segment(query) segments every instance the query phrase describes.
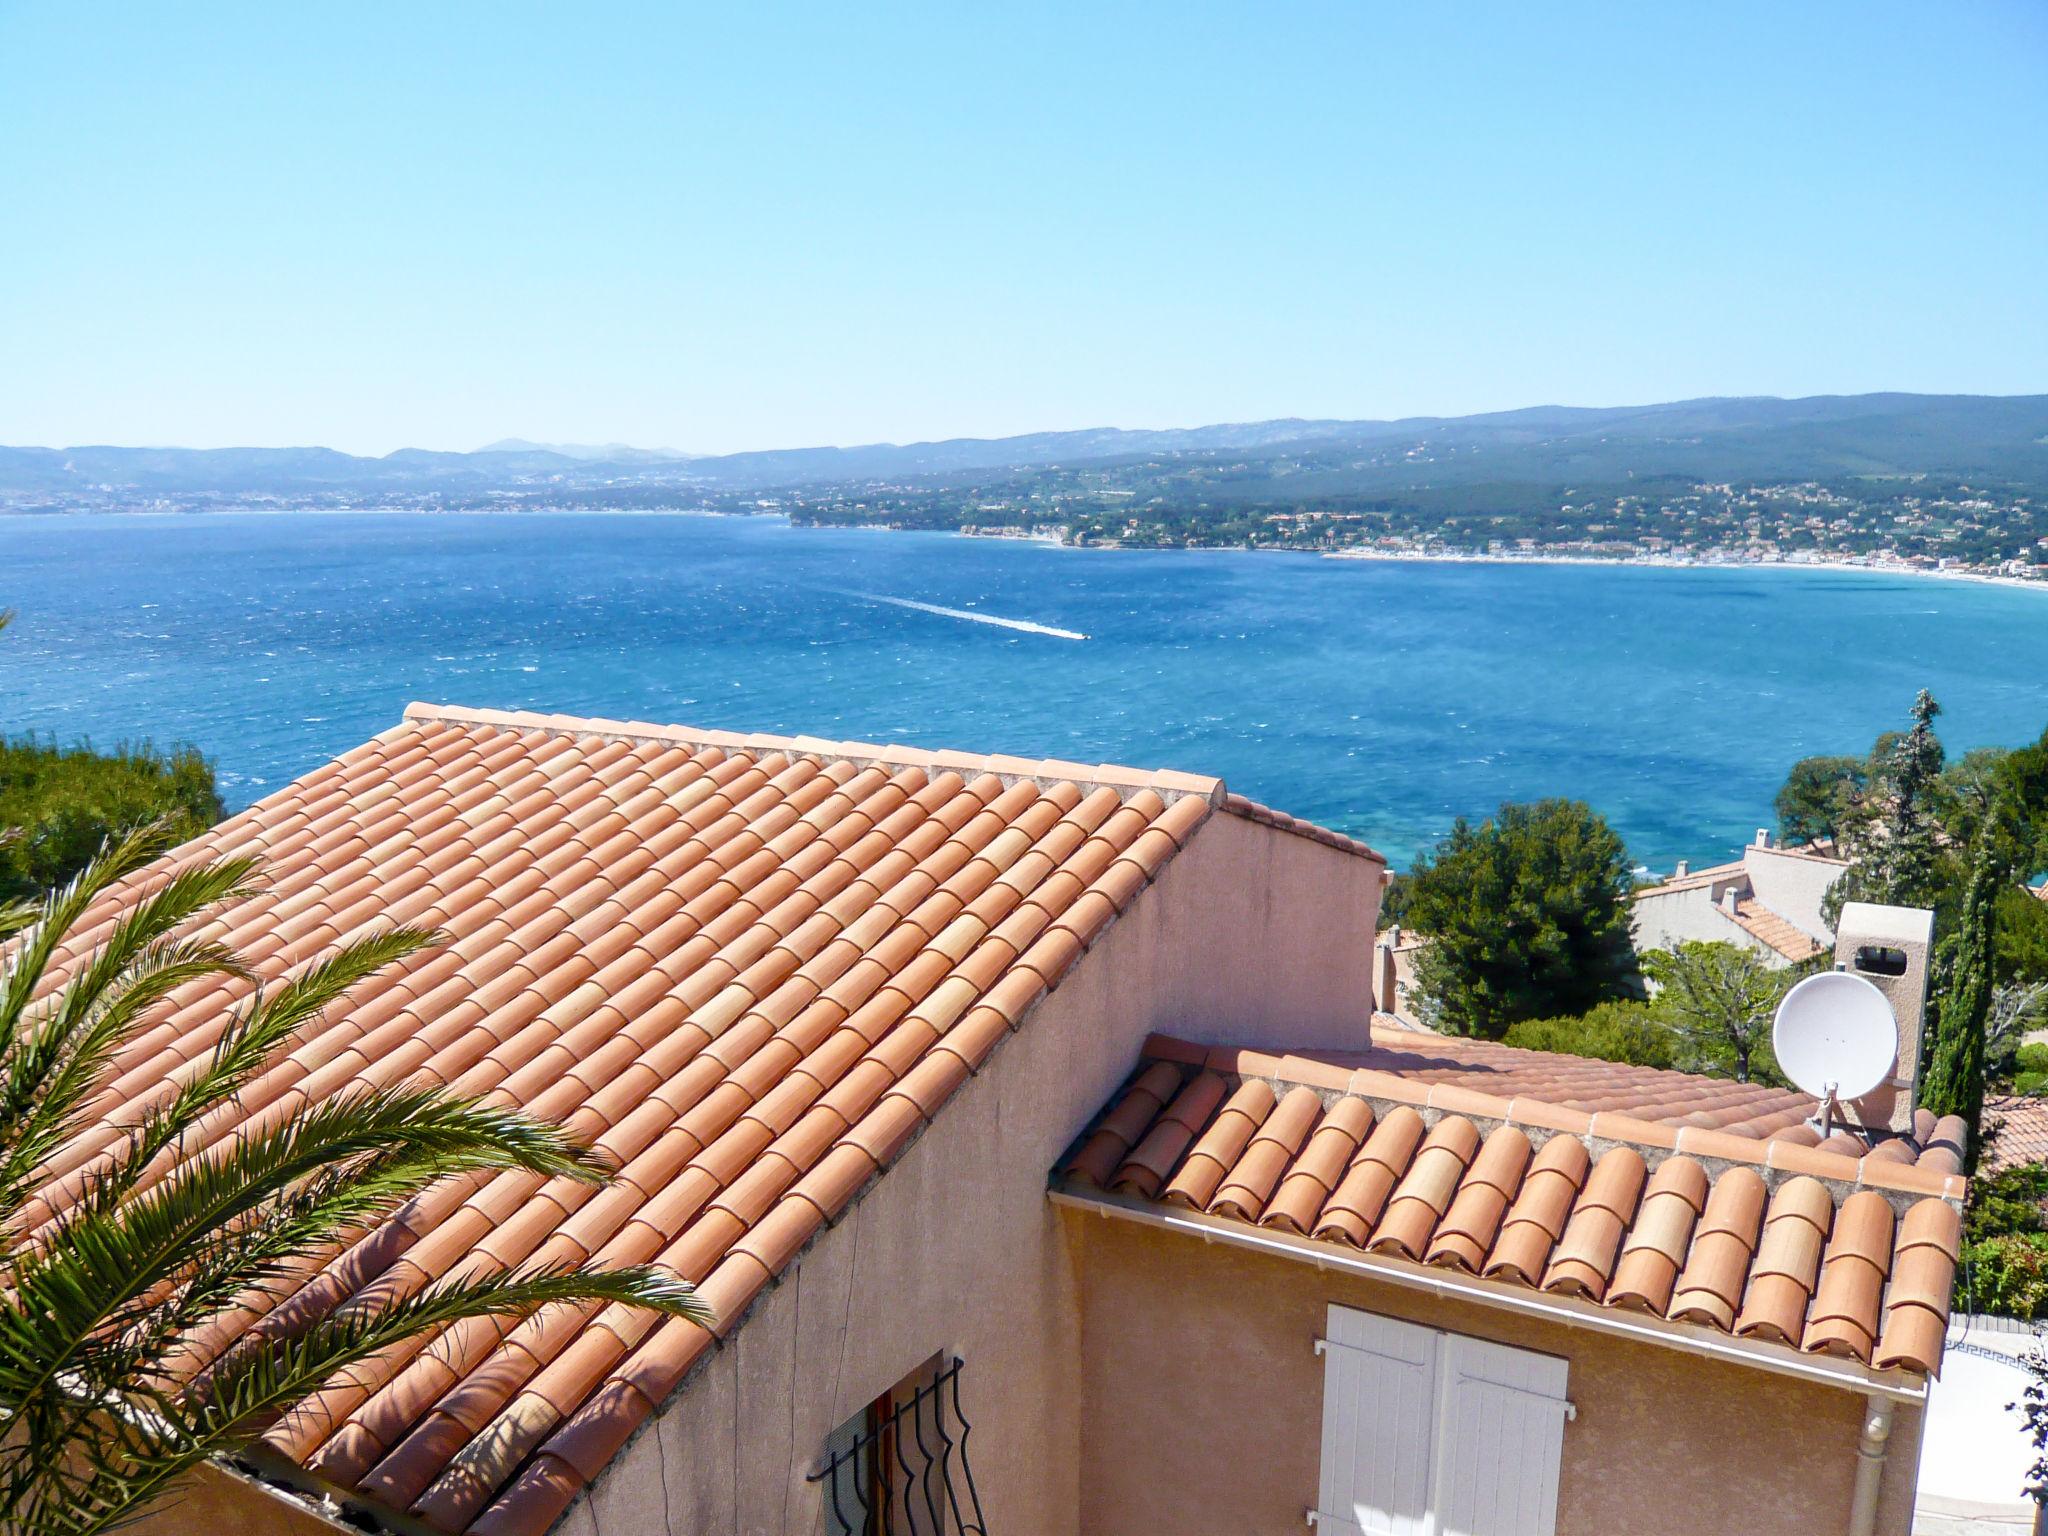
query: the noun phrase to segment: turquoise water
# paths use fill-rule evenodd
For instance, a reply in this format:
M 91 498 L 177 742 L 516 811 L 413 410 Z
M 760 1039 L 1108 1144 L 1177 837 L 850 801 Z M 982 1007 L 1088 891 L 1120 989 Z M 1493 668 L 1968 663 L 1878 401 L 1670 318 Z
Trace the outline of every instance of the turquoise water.
M 1212 771 L 1238 790 L 1369 839 L 1402 863 L 1460 813 L 1483 814 L 1504 799 L 1560 794 L 1584 797 L 1614 820 L 1645 864 L 1724 856 L 1770 817 L 1770 800 L 1789 762 L 1808 752 L 1863 750 L 1879 730 L 1899 725 L 1918 686 L 1936 691 L 1950 748 L 2031 740 L 2048 722 L 2048 593 L 1847 572 L 1344 562 L 1289 555 L 1083 551 L 936 535 L 793 530 L 777 520 L 654 516 L 215 515 L 0 518 L 0 604 L 22 612 L 0 644 L 0 727 L 97 740 L 192 741 L 215 758 L 228 799 L 239 806 L 384 727 L 414 698 Z M 1088 635 L 1079 641 L 874 601 L 875 596 L 978 612 Z

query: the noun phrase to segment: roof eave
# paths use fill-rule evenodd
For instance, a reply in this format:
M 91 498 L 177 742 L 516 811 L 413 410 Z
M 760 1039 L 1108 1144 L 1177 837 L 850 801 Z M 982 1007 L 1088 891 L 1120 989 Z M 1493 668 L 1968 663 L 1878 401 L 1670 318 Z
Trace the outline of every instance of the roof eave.
M 1866 1394 L 1876 1393 L 1898 1401 L 1924 1406 L 1929 1390 L 1927 1375 L 1904 1368 L 1881 1370 L 1841 1357 L 1808 1353 L 1790 1347 L 1663 1319 L 1650 1313 L 1621 1310 L 1584 1300 L 1474 1276 L 1454 1268 L 1415 1263 L 1139 1199 L 1072 1182 L 1058 1182 L 1050 1189 L 1053 1204 L 1143 1224 L 1194 1237 L 1469 1302 Z

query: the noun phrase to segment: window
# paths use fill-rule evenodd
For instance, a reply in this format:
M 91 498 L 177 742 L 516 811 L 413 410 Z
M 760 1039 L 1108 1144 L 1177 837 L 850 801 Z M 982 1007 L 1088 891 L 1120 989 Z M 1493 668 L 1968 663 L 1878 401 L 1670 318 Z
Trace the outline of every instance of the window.
M 828 1536 L 987 1536 L 967 1456 L 968 1425 L 960 1406 L 961 1361 L 937 1355 L 837 1429 L 826 1441 L 823 1464 L 809 1479 L 820 1487 Z
M 1331 1305 L 1325 1338 L 1316 1346 L 1325 1357 L 1321 1477 L 1313 1525 L 1335 1536 L 1553 1536 L 1564 1425 L 1574 1410 L 1566 1398 L 1567 1363 L 1562 1359 Z

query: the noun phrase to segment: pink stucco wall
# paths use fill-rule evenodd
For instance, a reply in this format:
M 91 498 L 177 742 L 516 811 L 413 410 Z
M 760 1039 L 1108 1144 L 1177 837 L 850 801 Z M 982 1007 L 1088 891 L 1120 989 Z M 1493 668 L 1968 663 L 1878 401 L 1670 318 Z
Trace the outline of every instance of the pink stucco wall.
M 564 1518 L 561 1529 L 579 1536 L 633 1536 L 669 1530 L 700 1536 L 821 1530 L 817 1492 L 806 1480 L 830 1431 L 936 1351 L 963 1357 L 962 1404 L 974 1425 L 970 1455 L 991 1529 L 1055 1536 L 1081 1531 L 1081 1316 L 1069 1232 L 1046 1198 L 1047 1173 L 1130 1070 L 1149 1030 L 1250 1046 L 1362 1045 L 1369 1024 L 1372 939 L 1381 889 L 1380 865 L 1222 813 L 1211 820 L 880 1181 L 813 1245 Z
M 1163 1531 L 1265 1533 L 1300 1531 L 1318 1492 L 1323 1364 L 1312 1348 L 1332 1303 L 1564 1357 L 1577 1418 L 1566 1424 L 1557 1526 L 1558 1536 L 1688 1536 L 1697 1532 L 1798 1536 L 1846 1530 L 1865 1399 L 1863 1394 L 1426 1293 L 1359 1276 L 1069 1208 L 1063 1212 L 1082 1257 L 1082 1528 L 1092 1536 L 1146 1536 Z M 1921 1410 L 1899 1406 L 1877 1512 L 1881 1536 L 1904 1536 L 1910 1526 Z

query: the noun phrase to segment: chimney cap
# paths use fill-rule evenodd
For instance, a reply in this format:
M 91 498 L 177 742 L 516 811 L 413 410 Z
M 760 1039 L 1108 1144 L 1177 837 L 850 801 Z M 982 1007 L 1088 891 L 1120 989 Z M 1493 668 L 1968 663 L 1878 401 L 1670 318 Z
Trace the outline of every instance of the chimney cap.
M 1843 906 L 1836 928 L 1838 950 L 1850 947 L 1855 943 L 1876 941 L 1928 945 L 1933 942 L 1934 916 L 1932 910 L 1847 901 Z

